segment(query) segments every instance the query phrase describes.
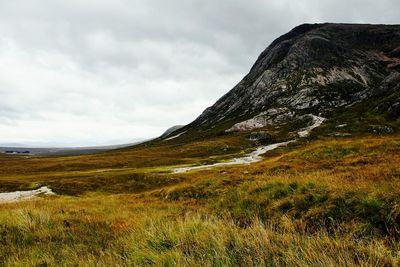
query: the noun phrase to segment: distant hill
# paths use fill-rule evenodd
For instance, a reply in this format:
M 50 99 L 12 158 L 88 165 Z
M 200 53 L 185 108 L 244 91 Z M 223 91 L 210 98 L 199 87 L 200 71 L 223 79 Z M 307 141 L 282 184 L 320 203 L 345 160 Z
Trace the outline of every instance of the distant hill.
M 167 129 L 160 137 L 162 139 L 167 137 L 173 133 L 174 132 L 182 128 L 183 127 L 185 126 L 183 125 L 177 125 L 173 126 Z
M 122 148 L 141 143 L 136 141 L 136 143 L 116 145 L 102 146 L 75 147 L 61 147 L 45 148 L 13 146 L 8 146 L 0 147 L 0 153 L 10 154 L 25 155 L 76 155 L 97 153 L 114 149 Z

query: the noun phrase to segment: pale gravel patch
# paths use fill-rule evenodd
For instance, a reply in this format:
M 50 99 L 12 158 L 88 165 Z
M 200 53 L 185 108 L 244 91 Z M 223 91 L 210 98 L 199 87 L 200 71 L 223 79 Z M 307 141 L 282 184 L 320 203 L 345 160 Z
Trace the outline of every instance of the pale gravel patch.
M 215 167 L 233 165 L 248 164 L 257 162 L 263 159 L 261 155 L 267 152 L 275 149 L 281 146 L 284 146 L 290 143 L 298 141 L 296 139 L 285 142 L 277 143 L 257 148 L 257 149 L 244 157 L 238 158 L 234 158 L 228 161 L 224 162 L 220 162 L 212 164 L 176 168 L 171 171 L 174 173 L 184 173 L 193 170 L 203 169 L 207 169 Z M 297 132 L 298 136 L 302 138 L 308 136 L 313 129 L 318 127 L 327 119 L 322 117 L 311 114 L 308 115 L 312 116 L 313 124 L 300 130 L 301 131 Z
M 27 200 L 37 197 L 39 195 L 53 195 L 55 194 L 51 189 L 46 186 L 43 186 L 38 189 L 34 190 L 24 191 L 19 191 L 3 193 L 0 193 L 0 203 L 5 203 L 16 202 L 20 201 Z
M 313 124 L 300 130 L 298 133 L 299 137 L 307 137 L 313 129 L 319 127 L 326 119 L 322 117 L 317 116 L 310 114 L 311 117 L 312 115 Z
M 186 131 L 183 132 L 178 134 L 174 136 L 164 139 L 164 141 L 171 140 L 176 138 L 180 136 L 186 132 Z
M 267 152 L 275 149 L 281 146 L 284 146 L 290 143 L 295 142 L 295 140 L 290 141 L 272 144 L 265 146 L 257 148 L 257 149 L 246 156 L 244 157 L 238 158 L 234 158 L 228 161 L 205 165 L 203 165 L 188 167 L 177 168 L 172 171 L 175 173 L 182 173 L 193 170 L 202 169 L 207 169 L 220 166 L 248 164 L 258 162 L 262 160 L 263 159 L 261 155 Z

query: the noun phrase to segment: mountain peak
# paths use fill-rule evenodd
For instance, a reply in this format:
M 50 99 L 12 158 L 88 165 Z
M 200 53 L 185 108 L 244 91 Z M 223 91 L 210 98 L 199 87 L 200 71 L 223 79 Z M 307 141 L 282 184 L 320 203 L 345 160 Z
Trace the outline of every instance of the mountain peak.
M 302 24 L 276 39 L 262 52 L 248 74 L 231 90 L 212 106 L 208 108 L 192 123 L 184 128 L 191 129 L 199 129 L 203 131 L 230 130 L 238 123 L 253 119 L 261 121 L 278 121 L 282 123 L 301 117 L 307 114 L 322 115 L 329 118 L 332 112 L 340 108 L 351 106 L 357 103 L 374 100 L 369 109 L 382 109 L 391 117 L 400 115 L 399 77 L 400 57 L 400 25 L 341 24 L 325 23 L 323 24 Z M 276 110 L 285 111 L 271 115 Z

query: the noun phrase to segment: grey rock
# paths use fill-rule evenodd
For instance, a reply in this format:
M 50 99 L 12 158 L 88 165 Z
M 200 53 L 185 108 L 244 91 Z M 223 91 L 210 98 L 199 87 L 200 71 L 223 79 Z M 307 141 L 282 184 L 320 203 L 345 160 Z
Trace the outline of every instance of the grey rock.
M 389 134 L 394 133 L 394 129 L 392 127 L 388 126 L 377 125 L 373 125 L 369 127 L 368 130 L 370 132 L 377 135 Z
M 230 129 L 226 130 L 227 132 L 236 131 L 243 131 L 255 129 L 265 127 L 270 125 L 274 125 L 284 123 L 291 119 L 295 116 L 295 113 L 291 111 L 287 108 L 272 108 L 263 112 L 248 120 L 233 125 Z
M 252 132 L 250 135 L 249 140 L 253 141 L 262 142 L 266 142 L 270 140 L 271 139 L 271 135 L 265 131 L 255 131 L 257 132 Z

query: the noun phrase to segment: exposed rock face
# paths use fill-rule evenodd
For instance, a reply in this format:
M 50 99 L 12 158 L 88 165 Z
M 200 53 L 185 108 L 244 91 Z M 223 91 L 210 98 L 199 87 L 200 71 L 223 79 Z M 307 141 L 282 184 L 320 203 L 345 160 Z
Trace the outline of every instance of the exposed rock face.
M 390 96 L 386 103 L 370 107 L 386 112 L 395 117 L 400 115 L 400 25 L 389 25 L 312 24 L 305 24 L 297 27 L 288 33 L 278 38 L 261 54 L 252 68 L 242 81 L 213 105 L 205 110 L 189 127 L 205 129 L 212 129 L 217 125 L 224 125 L 225 130 L 232 131 L 249 130 L 287 121 L 308 114 L 312 114 L 329 118 L 329 113 L 339 107 L 347 107 L 367 100 L 380 99 Z
M 287 108 L 271 108 L 266 111 L 261 113 L 250 119 L 236 124 L 226 131 L 228 132 L 233 131 L 242 131 L 255 129 L 286 122 L 293 118 L 296 114 Z

